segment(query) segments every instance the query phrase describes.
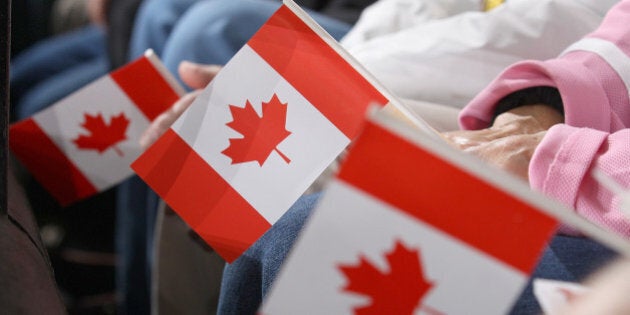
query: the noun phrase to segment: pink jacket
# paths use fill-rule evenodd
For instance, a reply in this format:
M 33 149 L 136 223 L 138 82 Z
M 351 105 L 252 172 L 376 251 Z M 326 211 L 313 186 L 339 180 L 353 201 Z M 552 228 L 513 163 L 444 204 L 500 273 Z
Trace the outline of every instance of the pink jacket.
M 558 58 L 545 61 L 526 61 L 515 64 L 508 68 L 466 106 L 460 116 L 460 126 L 465 129 L 478 129 L 488 127 L 491 123 L 495 105 L 501 98 L 515 91 L 534 86 L 552 86 L 559 89 L 563 102 L 565 113 L 565 124 L 557 125 L 550 129 L 537 149 L 531 162 L 529 170 L 530 184 L 532 188 L 554 198 L 575 209 L 579 214 L 593 222 L 603 225 L 630 238 L 630 219 L 620 212 L 619 198 L 598 183 L 591 175 L 592 168 L 598 167 L 625 187 L 630 187 L 630 17 L 630 0 L 623 0 L 611 9 L 598 29 L 571 46 Z M 572 233 L 566 226 L 562 231 Z

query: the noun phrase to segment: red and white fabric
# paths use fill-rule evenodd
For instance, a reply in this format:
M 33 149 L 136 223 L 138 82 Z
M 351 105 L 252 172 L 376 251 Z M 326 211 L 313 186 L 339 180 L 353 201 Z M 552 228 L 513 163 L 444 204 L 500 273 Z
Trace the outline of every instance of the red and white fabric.
M 227 261 L 234 260 L 280 218 L 317 177 L 338 155 L 357 134 L 368 106 L 372 104 L 384 104 L 388 101 L 316 32 L 284 4 L 224 67 L 205 90 L 167 132 L 132 165 L 135 171 L 209 244 Z M 251 134 L 242 134 L 241 129 L 247 129 L 245 121 L 260 125 L 250 130 Z M 237 142 L 253 138 L 256 145 L 236 147 Z M 269 135 L 269 128 L 282 130 L 281 136 Z M 265 113 L 266 106 L 276 108 L 280 113 Z M 272 142 L 261 144 L 262 138 Z
M 557 225 L 556 219 L 538 209 L 542 204 L 526 185 L 473 159 L 467 160 L 461 154 L 443 144 L 432 141 L 413 142 L 378 123 L 370 122 L 352 147 L 337 179 L 331 183 L 303 229 L 261 309 L 261 314 L 302 314 L 306 313 L 343 314 L 506 314 L 519 295 L 548 240 L 553 234 Z M 389 257 L 399 245 L 414 253 L 396 261 Z M 362 270 L 346 271 L 360 265 L 362 260 L 378 271 Z M 424 288 L 412 288 L 420 281 L 427 282 Z M 360 287 L 373 295 L 350 289 Z M 421 269 L 412 263 L 417 258 L 420 262 Z M 379 272 L 384 278 L 372 277 Z M 404 311 L 400 307 L 406 303 Z
M 147 55 L 107 75 L 100 78 L 74 93 L 29 118 L 10 125 L 10 150 L 48 192 L 62 205 L 67 205 L 109 188 L 134 174 L 129 166 L 142 152 L 138 142 L 140 136 L 154 118 L 172 105 L 184 91 L 150 51 Z M 87 140 L 87 146 L 80 143 Z

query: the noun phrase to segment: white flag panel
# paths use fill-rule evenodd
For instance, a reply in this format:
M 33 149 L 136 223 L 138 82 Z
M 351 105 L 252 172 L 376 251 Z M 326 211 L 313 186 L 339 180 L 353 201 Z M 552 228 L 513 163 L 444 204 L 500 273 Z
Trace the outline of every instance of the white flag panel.
M 416 314 L 422 314 L 427 309 L 434 309 L 446 314 L 504 314 L 509 310 L 515 297 L 523 289 L 528 277 L 521 272 L 414 218 L 339 181 L 335 181 L 330 187 L 297 242 L 265 302 L 262 310 L 262 314 L 295 314 L 306 313 L 329 314 L 353 314 L 352 310 L 368 301 L 365 297 L 341 291 L 347 281 L 338 268 L 339 264 L 356 265 L 361 254 L 381 270 L 387 270 L 388 266 L 385 254 L 393 250 L 395 242 L 398 238 L 408 247 L 419 249 L 422 263 L 427 280 L 435 284 L 421 302 L 425 307 L 421 306 L 416 309 Z

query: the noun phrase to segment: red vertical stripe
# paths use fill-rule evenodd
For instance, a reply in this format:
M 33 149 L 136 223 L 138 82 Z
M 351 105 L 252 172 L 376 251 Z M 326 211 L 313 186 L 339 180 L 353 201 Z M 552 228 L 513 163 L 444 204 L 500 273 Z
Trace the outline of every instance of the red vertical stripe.
M 159 195 L 216 251 L 227 261 L 231 262 L 237 258 L 252 244 L 269 229 L 270 224 L 190 147 L 175 133 L 170 129 L 138 159 L 131 166 L 138 175 Z
M 169 108 L 180 96 L 162 76 L 159 72 L 148 59 L 143 57 L 117 70 L 110 73 L 111 77 L 147 118 L 150 121 Z
M 96 193 L 97 189 L 65 155 L 57 146 L 31 118 L 11 125 L 9 137 L 9 144 L 11 149 L 14 154 L 36 179 L 63 207 L 75 201 L 92 195 Z
M 259 55 L 323 114 L 342 132 L 351 140 L 355 137 L 365 116 L 365 111 L 370 104 L 376 104 L 385 105 L 387 101 L 373 86 L 286 6 L 282 6 L 252 38 L 248 43 Z
M 531 272 L 539 257 L 541 251 L 554 231 L 557 224 L 553 218 L 453 165 L 374 124 L 370 123 L 356 142 L 339 174 L 339 178 L 389 204 L 413 216 L 526 273 Z

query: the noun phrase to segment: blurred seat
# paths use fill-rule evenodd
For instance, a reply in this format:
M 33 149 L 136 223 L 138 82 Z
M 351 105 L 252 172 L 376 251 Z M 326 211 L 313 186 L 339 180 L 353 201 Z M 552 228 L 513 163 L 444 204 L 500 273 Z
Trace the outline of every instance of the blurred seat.
M 223 259 L 192 232 L 186 223 L 162 202 L 158 208 L 158 216 L 156 221 L 155 242 L 155 255 L 152 279 L 152 306 L 153 314 L 185 314 L 190 315 L 201 314 L 216 314 L 219 292 L 223 269 L 225 263 Z
M 4 314 L 65 314 L 66 310 L 55 281 L 49 258 L 39 235 L 38 228 L 22 188 L 15 179 L 13 172 L 9 168 L 7 177 L 8 189 L 8 203 L 7 216 L 0 215 L 0 230 L 2 234 L 0 238 L 0 277 L 0 308 Z
M 46 252 L 48 263 L 54 271 L 54 279 L 68 313 L 73 315 L 88 314 L 92 315 L 113 314 L 116 308 L 115 276 L 116 256 L 114 248 L 115 199 L 115 190 L 111 189 L 66 207 L 61 207 L 54 199 L 14 158 L 12 162 L 13 186 L 20 187 L 21 204 L 25 203 L 29 205 L 34 227 L 38 232 L 37 238 L 41 240 L 42 251 Z

